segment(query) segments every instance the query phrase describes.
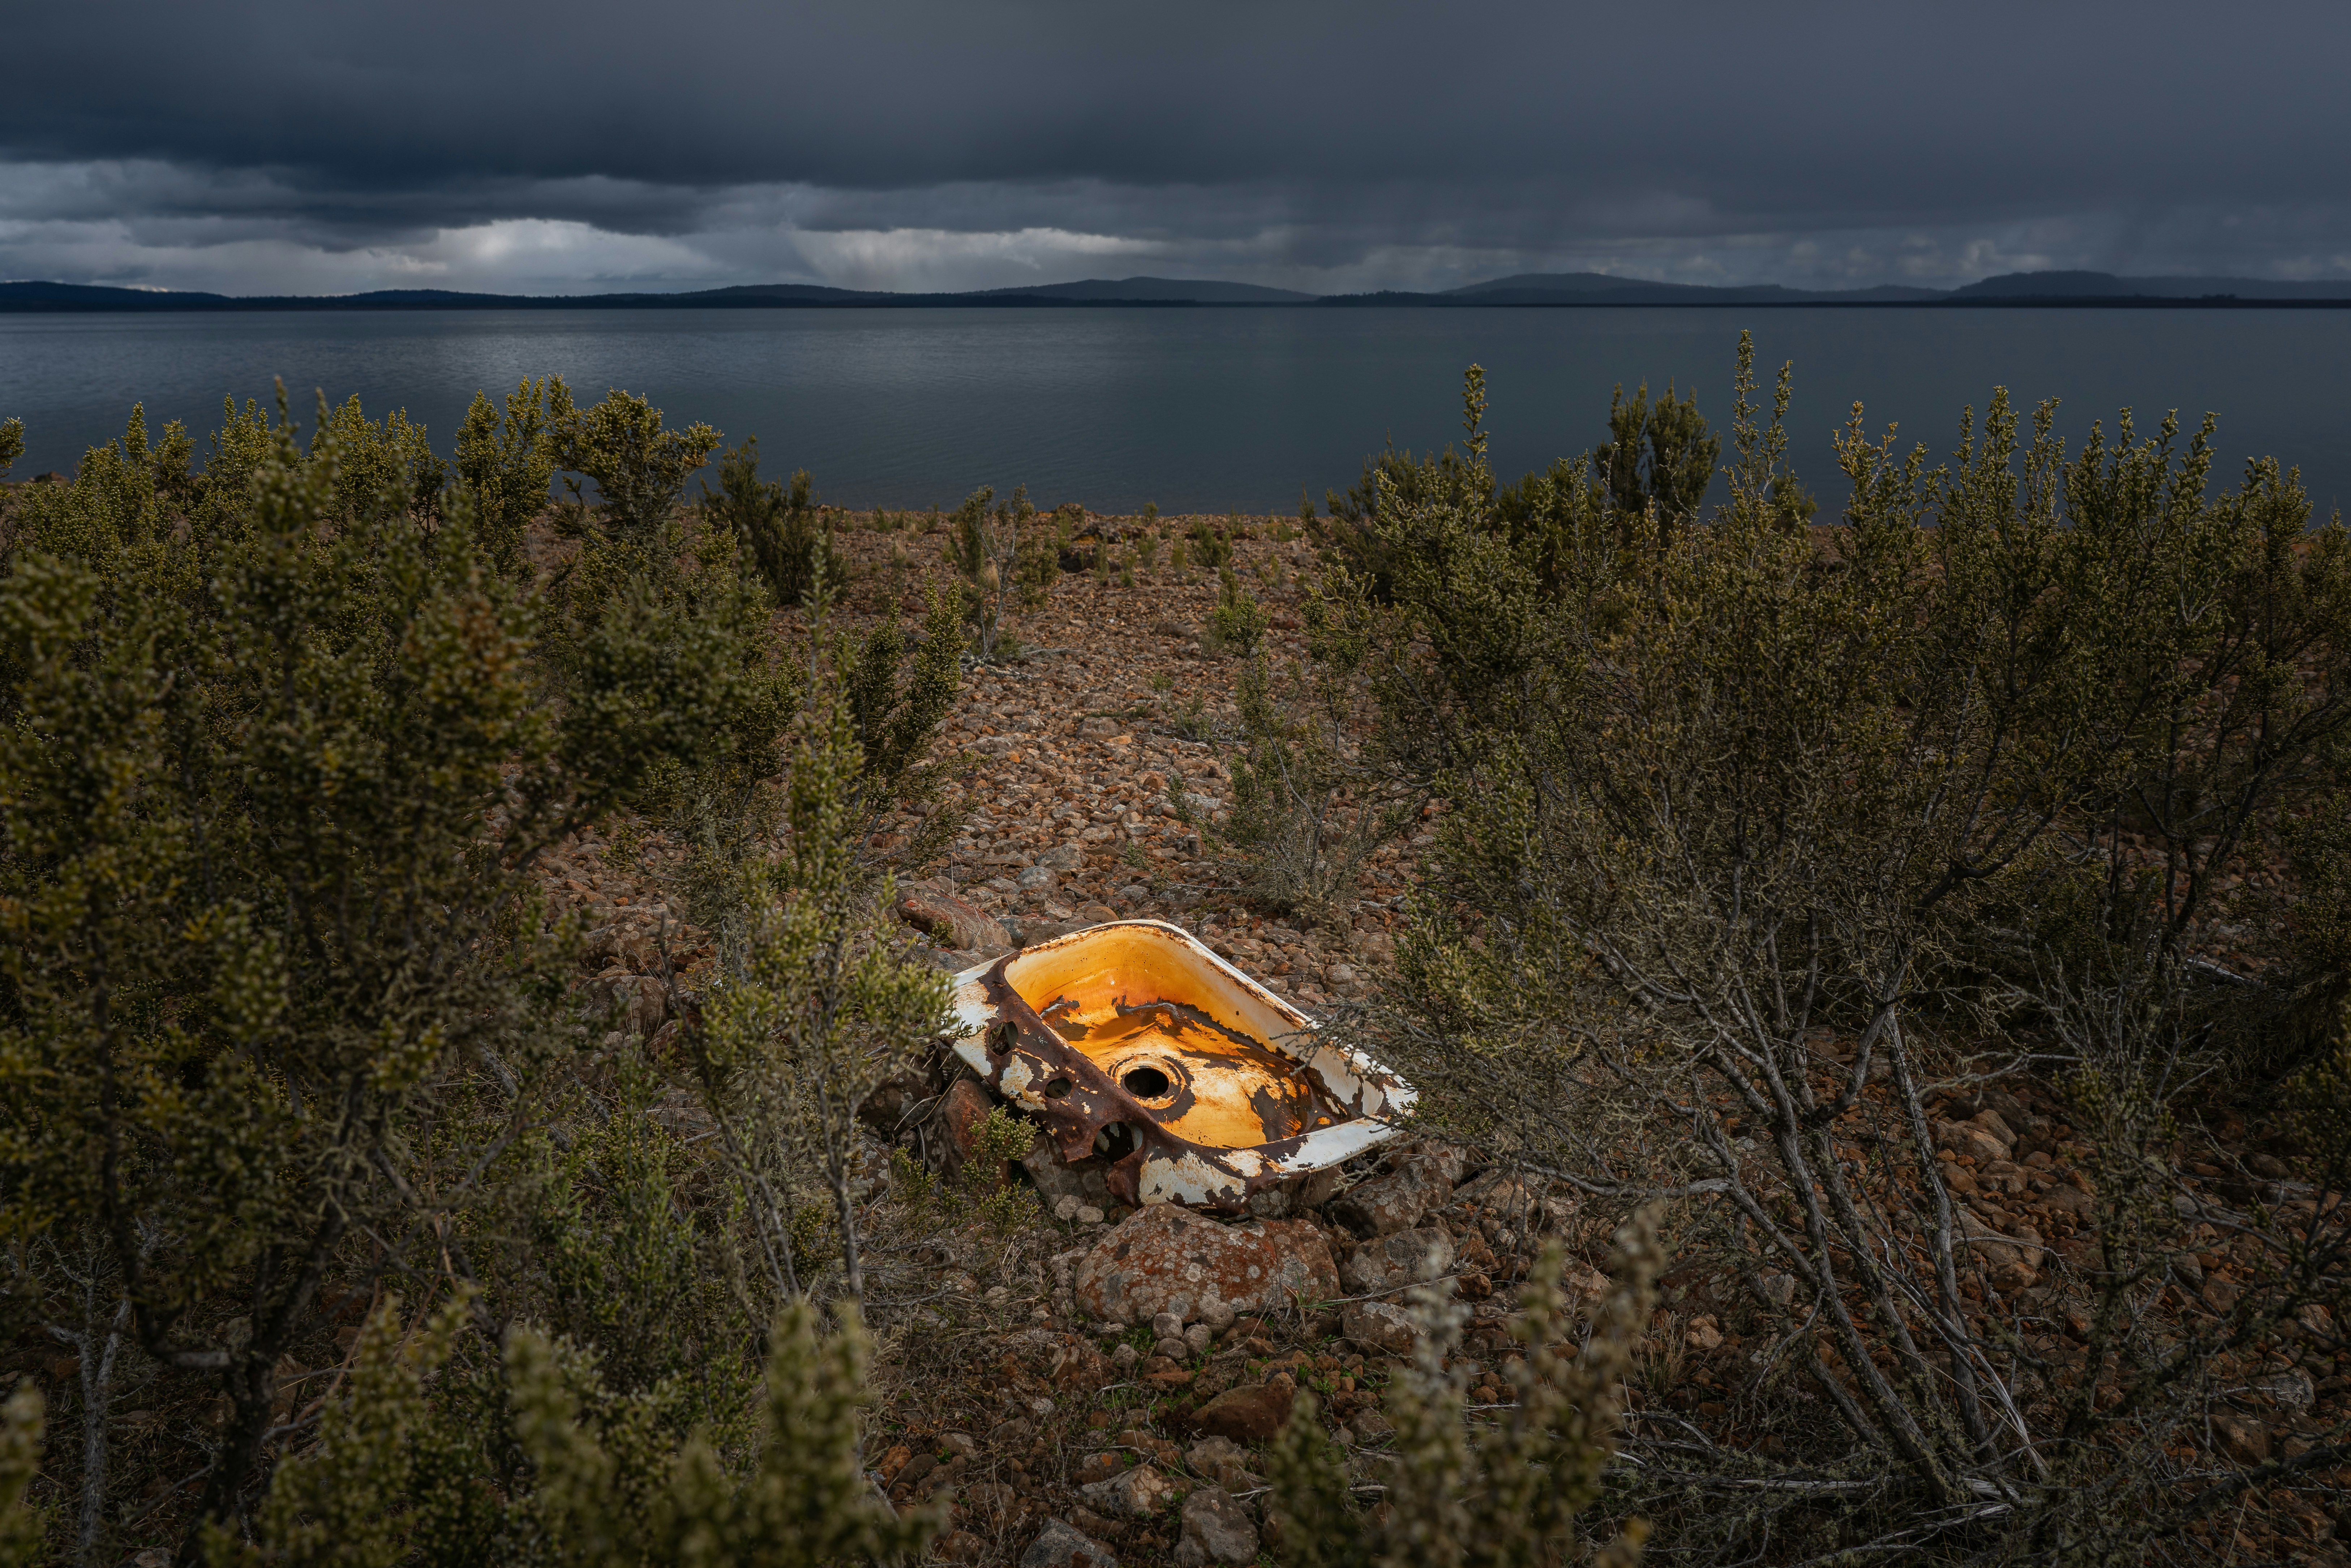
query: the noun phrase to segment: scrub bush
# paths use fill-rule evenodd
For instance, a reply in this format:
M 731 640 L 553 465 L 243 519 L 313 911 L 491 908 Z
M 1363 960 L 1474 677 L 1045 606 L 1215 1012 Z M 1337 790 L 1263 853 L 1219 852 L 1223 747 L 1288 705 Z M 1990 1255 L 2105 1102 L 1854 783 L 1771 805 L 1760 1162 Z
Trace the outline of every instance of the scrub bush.
M 2230 1029 L 2263 994 L 2335 962 L 2323 908 L 2307 924 L 2307 957 L 2262 978 L 2216 963 L 2217 897 L 2271 834 L 2324 844 L 2340 810 L 2339 749 L 2351 721 L 2351 552 L 2339 522 L 2314 530 L 2298 485 L 2265 460 L 2211 493 L 2211 424 L 2141 437 L 2128 415 L 2069 457 L 2039 410 L 2028 436 L 2001 392 L 1940 469 L 1853 422 L 1835 442 L 1848 498 L 1819 536 L 1785 457 L 1786 374 L 1766 419 L 1742 348 L 1724 506 L 1695 525 L 1660 502 L 1694 490 L 1695 411 L 1670 402 L 1641 415 L 1643 465 L 1624 468 L 1639 404 L 1621 405 L 1603 484 L 1577 465 L 1505 502 L 1486 469 L 1476 375 L 1465 455 L 1374 469 L 1321 587 L 1326 674 L 1355 676 L 1380 715 L 1364 744 L 1389 787 L 1442 803 L 1426 886 L 1363 1041 L 1413 1076 L 1436 1120 L 1496 1159 L 1562 1174 L 1598 1201 L 1675 1197 L 1777 1365 L 1820 1415 L 1782 1461 L 1636 1419 L 1626 1482 L 1691 1550 L 1794 1533 L 1813 1553 L 1901 1552 L 2013 1561 L 2133 1561 L 2235 1499 L 2351 1457 L 2351 1430 L 2331 1421 L 2291 1458 L 2238 1461 L 2217 1448 L 2205 1416 L 2233 1382 L 2329 1368 L 2335 1341 L 2291 1325 L 2342 1322 L 2351 1235 L 2332 1198 L 2247 1207 L 2179 1186 L 2188 1090 L 2245 1065 Z M 2080 1167 L 2090 1193 L 2053 1237 L 1976 1202 L 1944 1158 L 1952 1124 L 2008 1081 L 2018 1128 Z M 2336 1079 L 2319 1070 L 2284 1092 L 2309 1120 L 2294 1193 L 2337 1190 Z M 2205 1293 L 2180 1257 L 2229 1257 L 2231 1289 Z
M 788 1562 L 912 1551 L 935 1524 L 870 1511 L 855 1462 L 859 1216 L 842 1208 L 844 1124 L 864 1079 L 935 1037 L 945 988 L 881 923 L 872 819 L 933 785 L 928 742 L 956 684 L 956 609 L 935 597 L 916 648 L 890 625 L 851 642 L 817 619 L 811 660 L 778 643 L 752 539 L 694 522 L 675 503 L 716 432 L 672 432 L 638 399 L 577 411 L 555 380 L 470 415 L 454 483 L 409 422 L 324 406 L 307 441 L 287 413 L 229 408 L 201 471 L 177 427 L 152 444 L 142 421 L 85 458 L 73 482 L 18 495 L 0 557 L 0 1291 L 10 1325 L 78 1353 L 80 1396 L 35 1495 L 71 1500 L 30 1527 L 80 1561 L 117 1561 L 125 1541 L 177 1540 L 179 1561 L 687 1561 L 713 1542 Z M 674 1026 L 661 1051 L 615 1060 L 601 1009 L 572 988 L 579 929 L 544 907 L 543 858 L 578 830 L 627 816 L 688 852 L 691 912 L 707 921 L 708 966 L 690 982 L 674 967 L 674 924 L 655 962 Z M 533 560 L 517 520 L 566 467 L 595 483 L 568 511 L 573 542 Z M 288 1375 L 332 1357 L 336 1324 L 388 1283 L 412 1293 L 408 1316 L 381 1302 L 349 1378 Z M 37 1424 L 16 1405 L 0 1447 L 0 1521 L 23 1533 L 21 1458 Z M 682 1103 L 713 1123 L 761 1127 L 755 1155 L 690 1145 L 669 1121 Z M 128 1478 L 129 1392 L 193 1416 L 141 1434 Z M 776 1322 L 768 1438 L 750 1402 Z

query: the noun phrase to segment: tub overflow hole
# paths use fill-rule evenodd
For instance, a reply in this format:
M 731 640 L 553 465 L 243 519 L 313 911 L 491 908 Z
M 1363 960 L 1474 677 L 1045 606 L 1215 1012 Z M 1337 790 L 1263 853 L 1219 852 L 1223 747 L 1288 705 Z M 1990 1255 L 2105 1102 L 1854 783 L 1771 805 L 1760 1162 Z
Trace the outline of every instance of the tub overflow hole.
M 1142 1066 L 1129 1070 L 1122 1079 L 1122 1083 L 1130 1093 L 1140 1099 L 1149 1100 L 1163 1097 L 1170 1092 L 1172 1084 L 1166 1073 L 1155 1067 Z

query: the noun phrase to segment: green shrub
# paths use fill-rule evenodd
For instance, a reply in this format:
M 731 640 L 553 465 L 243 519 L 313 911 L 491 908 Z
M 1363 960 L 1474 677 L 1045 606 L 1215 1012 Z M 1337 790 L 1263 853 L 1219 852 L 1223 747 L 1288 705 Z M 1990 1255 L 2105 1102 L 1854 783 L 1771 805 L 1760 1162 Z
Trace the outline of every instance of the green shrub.
M 328 1410 L 319 1444 L 279 1469 L 248 1542 L 214 1531 L 204 1558 L 217 1568 L 263 1568 L 266 1565 L 510 1563 L 580 1564 L 586 1568 L 750 1562 L 808 1568 L 845 1561 L 898 1563 L 914 1558 L 944 1523 L 935 1509 L 898 1515 L 874 1496 L 860 1465 L 859 1424 L 868 1344 L 854 1307 L 843 1306 L 830 1334 L 805 1304 L 783 1312 L 767 1336 L 771 1347 L 752 1463 L 732 1471 L 703 1433 L 678 1443 L 659 1428 L 659 1396 L 620 1396 L 604 1385 L 597 1363 L 528 1327 L 515 1330 L 488 1392 L 494 1418 L 516 1448 L 513 1485 L 466 1496 L 453 1484 L 479 1458 L 479 1429 L 447 1395 L 464 1319 L 460 1308 L 439 1312 L 420 1334 L 403 1333 L 394 1301 L 370 1320 L 348 1392 Z
M 1280 1561 L 1301 1568 L 1374 1568 L 1377 1564 L 1440 1563 L 1479 1568 L 1583 1561 L 1621 1568 L 1638 1563 L 1648 1526 L 1633 1519 L 1587 1559 L 1577 1556 L 1578 1521 L 1600 1498 L 1622 1417 L 1620 1393 L 1648 1322 L 1663 1266 L 1654 1210 L 1644 1210 L 1618 1230 L 1609 1271 L 1615 1277 L 1582 1346 L 1567 1342 L 1573 1324 L 1557 1282 L 1565 1259 L 1556 1243 L 1546 1248 L 1531 1272 L 1510 1333 L 1524 1351 L 1510 1370 L 1516 1400 L 1500 1420 L 1471 1427 L 1465 1420 L 1465 1374 L 1452 1367 L 1466 1312 L 1434 1287 L 1416 1290 L 1412 1308 L 1419 1331 L 1412 1361 L 1385 1403 L 1395 1429 L 1379 1515 L 1367 1515 L 1353 1503 L 1344 1457 L 1320 1428 L 1314 1396 L 1303 1393 L 1269 1457 L 1272 1511 L 1280 1525 Z
M 2097 434 L 2069 460 L 2041 410 L 2028 441 L 2001 392 L 1942 471 L 1852 424 L 1835 443 L 1850 496 L 1823 540 L 1792 525 L 1806 508 L 1785 459 L 1786 372 L 1765 421 L 1742 349 L 1726 503 L 1703 528 L 1674 525 L 1646 492 L 1637 517 L 1545 479 L 1560 528 L 1526 528 L 1485 475 L 1476 377 L 1468 455 L 1376 480 L 1359 545 L 1327 572 L 1314 632 L 1332 675 L 1357 670 L 1381 716 L 1366 746 L 1392 789 L 1423 790 L 1445 806 L 1394 990 L 1367 1033 L 1457 1135 L 1617 1194 L 1660 1186 L 1704 1196 L 1709 1238 L 1744 1272 L 1748 1310 L 1788 1341 L 1840 1430 L 1812 1451 L 1871 1478 L 1871 1495 L 1823 1523 L 1820 1549 L 2128 1557 L 2241 1481 L 2201 1494 L 2169 1488 L 2140 1463 L 2141 1444 L 2199 1441 L 2223 1343 L 2299 1355 L 2273 1326 L 2306 1306 L 2350 1310 L 2339 1279 L 2298 1260 L 2351 1253 L 2338 1223 L 2259 1244 L 2242 1296 L 2175 1329 L 2147 1314 L 2192 1227 L 2163 1199 L 2173 1094 L 2212 1061 L 2217 1016 L 2248 999 L 2201 969 L 2215 882 L 2238 873 L 2252 825 L 2329 787 L 2321 760 L 2351 724 L 2351 555 L 2340 525 L 2312 531 L 2298 487 L 2259 462 L 2235 491 L 2210 495 L 2210 432 Z M 2065 1069 L 2099 1159 L 2087 1373 L 1997 1353 L 2037 1333 L 2022 1275 L 1985 1287 L 1929 1128 L 1939 1071 L 1983 1073 L 2028 1051 Z M 1679 1466 L 1682 1529 L 1752 1538 L 1802 1508 L 1801 1485 L 1727 1451 Z M 1997 1521 L 1966 1515 L 1962 1500 L 2008 1487 Z M 1695 413 L 1677 402 L 1672 429 L 1696 441 Z M 1684 485 L 1679 458 L 1641 478 Z
M 1371 717 L 1359 685 L 1344 671 L 1294 669 L 1283 675 L 1260 653 L 1238 683 L 1237 702 L 1245 752 L 1232 760 L 1233 795 L 1228 821 L 1221 830 L 1202 830 L 1221 849 L 1228 877 L 1250 896 L 1325 925 L 1343 925 L 1357 901 L 1357 876 L 1374 852 L 1399 834 L 1419 805 L 1417 798 L 1384 799 L 1378 771 L 1364 764 L 1352 738 Z
M 1031 611 L 1043 607 L 1060 573 L 1054 528 L 1040 526 L 1036 511 L 1026 497 L 1025 486 L 1017 488 L 1011 499 L 989 508 L 993 489 L 985 486 L 967 498 L 956 514 L 946 557 L 964 580 L 965 616 L 973 628 L 977 652 L 983 660 L 1011 656 L 1008 650 L 999 650 L 1006 609 L 1010 603 Z
M 1264 610 L 1240 587 L 1237 574 L 1228 566 L 1219 570 L 1219 600 L 1210 616 L 1203 645 L 1211 653 L 1234 653 L 1247 657 L 1255 653 L 1269 621 Z
M 680 431 L 665 427 L 661 413 L 646 400 L 613 388 L 603 402 L 584 410 L 569 407 L 555 412 L 549 425 L 557 466 L 583 476 L 596 486 L 595 526 L 607 538 L 651 556 L 656 554 L 687 481 L 719 444 L 719 432 L 699 423 Z
M 719 462 L 720 489 L 715 495 L 705 486 L 703 506 L 705 517 L 731 533 L 749 553 L 777 605 L 787 608 L 799 606 L 815 590 L 831 559 L 830 536 L 822 522 L 810 475 L 804 470 L 795 472 L 789 483 L 759 480 L 758 444 L 756 436 L 723 455 Z
M 695 1508 L 753 1532 L 761 1480 L 737 1465 L 757 1328 L 808 1292 L 856 1295 L 861 1255 L 845 1155 L 861 1084 L 935 1038 L 945 990 L 881 925 L 871 823 L 936 786 L 926 749 L 956 682 L 956 607 L 935 595 L 918 648 L 887 624 L 852 643 L 816 623 L 813 658 L 784 657 L 749 551 L 730 528 L 685 535 L 674 507 L 689 459 L 715 435 L 649 429 L 634 399 L 534 434 L 528 394 L 510 425 L 475 420 L 455 483 L 423 496 L 423 432 L 323 406 L 314 439 L 231 407 L 203 473 L 187 472 L 183 432 L 151 447 L 142 422 L 16 509 L 0 567 L 0 1082 L 6 1086 L 0 1221 L 23 1240 L 0 1280 L 10 1312 L 84 1350 L 83 1432 L 49 1474 L 80 1505 L 50 1527 L 85 1559 L 118 1546 L 112 1472 L 129 1437 L 118 1368 L 219 1411 L 199 1444 L 141 1428 L 139 1479 L 164 1483 L 141 1530 L 183 1535 L 234 1521 L 286 1441 L 281 1364 L 332 1334 L 329 1301 L 385 1275 L 447 1285 L 466 1301 L 428 1405 L 443 1436 L 396 1461 L 381 1445 L 314 1454 L 351 1497 L 332 1508 L 292 1481 L 270 1554 L 374 1561 L 339 1523 L 407 1485 L 410 1506 L 380 1510 L 433 1563 L 528 1562 L 541 1524 L 496 1352 L 536 1321 L 569 1336 L 556 1352 L 628 1500 L 656 1522 L 689 1427 L 705 1425 L 732 1469 L 696 1459 Z M 686 852 L 686 900 L 707 923 L 711 964 L 689 995 L 670 963 L 683 935 L 668 917 L 653 964 L 674 1020 L 658 1057 L 615 1057 L 601 1010 L 570 995 L 577 929 L 542 904 L 543 859 L 568 837 L 634 810 Z M 574 510 L 580 549 L 543 573 L 514 548 L 513 523 L 550 455 L 594 479 L 603 500 Z M 742 1155 L 687 1148 L 662 1120 L 684 1095 L 711 1124 L 759 1130 Z M 350 1418 L 404 1421 L 400 1368 L 383 1364 Z M 853 1510 L 809 1526 L 845 1551 L 863 1528 Z M 15 1410 L 0 1458 L 0 1515 L 23 1437 Z
M 547 508 L 557 464 L 554 429 L 575 413 L 569 388 L 559 376 L 523 381 L 506 399 L 503 416 L 486 393 L 478 391 L 457 434 L 455 470 L 471 493 L 482 544 L 500 570 L 511 575 L 520 568 L 525 529 Z
M 1189 532 L 1197 563 L 1206 569 L 1221 570 L 1229 565 L 1232 559 L 1232 541 L 1234 535 L 1230 528 L 1220 528 L 1204 518 L 1195 522 Z

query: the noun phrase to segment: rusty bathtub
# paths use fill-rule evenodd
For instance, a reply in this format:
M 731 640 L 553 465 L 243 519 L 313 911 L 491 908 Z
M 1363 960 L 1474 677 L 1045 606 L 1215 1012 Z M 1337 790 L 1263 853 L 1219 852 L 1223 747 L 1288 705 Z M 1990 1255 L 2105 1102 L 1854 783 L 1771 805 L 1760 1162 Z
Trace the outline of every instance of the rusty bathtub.
M 1389 1120 L 1410 1109 L 1415 1092 L 1399 1077 L 1358 1054 L 1318 1037 L 1313 1020 L 1169 923 L 1115 921 L 1050 939 L 956 975 L 954 1008 L 964 1031 L 953 1049 L 996 1092 L 1028 1113 L 1046 1130 L 1064 1163 L 1101 1162 L 1113 1195 L 1135 1205 L 1168 1202 L 1233 1211 L 1262 1207 L 1261 1195 L 1275 1195 L 1395 1135 Z

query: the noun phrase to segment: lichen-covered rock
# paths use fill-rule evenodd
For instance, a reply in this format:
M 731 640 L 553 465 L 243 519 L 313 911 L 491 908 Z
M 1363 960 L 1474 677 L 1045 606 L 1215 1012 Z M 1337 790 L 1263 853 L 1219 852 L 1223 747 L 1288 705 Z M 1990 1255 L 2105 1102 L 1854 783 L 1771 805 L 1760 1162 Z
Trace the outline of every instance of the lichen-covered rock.
M 583 981 L 581 988 L 591 1009 L 608 1015 L 613 1027 L 634 1037 L 651 1037 L 660 1027 L 667 1013 L 667 990 L 663 981 L 654 975 L 603 974 Z
M 1041 1198 L 1050 1207 L 1066 1198 L 1073 1201 L 1072 1216 L 1078 1207 L 1106 1209 L 1114 1200 L 1107 1181 L 1109 1162 L 1095 1156 L 1070 1164 L 1061 1160 L 1050 1137 L 1040 1132 L 1021 1162 Z
M 1117 1517 L 1148 1520 L 1174 1499 L 1175 1485 L 1151 1465 L 1142 1465 L 1113 1479 L 1079 1488 L 1080 1494 L 1089 1504 Z
M 1425 1141 L 1394 1155 L 1388 1174 L 1360 1184 L 1339 1197 L 1329 1206 L 1332 1216 L 1356 1234 L 1367 1238 L 1385 1236 L 1415 1227 L 1425 1215 L 1447 1202 L 1465 1168 L 1460 1150 Z
M 1259 1545 L 1257 1528 L 1241 1506 L 1218 1485 L 1206 1484 L 1195 1488 L 1186 1499 L 1182 1511 L 1182 1535 L 1173 1558 L 1178 1568 L 1202 1568 L 1207 1564 L 1249 1564 L 1256 1560 Z
M 1019 1560 L 1019 1568 L 1118 1568 L 1117 1559 L 1112 1549 L 1061 1520 L 1049 1520 Z
M 1004 925 L 976 906 L 930 884 L 917 883 L 904 887 L 892 909 L 900 920 L 932 937 L 937 944 L 977 955 L 1002 951 L 1013 945 Z
M 2043 1258 L 2041 1238 L 2037 1231 L 2021 1223 L 2013 1223 L 2010 1233 L 1996 1229 L 1971 1211 L 1961 1207 L 1955 1215 L 1959 1235 L 1957 1254 L 1962 1261 L 1972 1256 L 1991 1276 L 1993 1286 L 2005 1292 L 2029 1288 L 2035 1282 Z
M 1196 1319 L 1214 1301 L 1241 1312 L 1260 1312 L 1286 1305 L 1295 1299 L 1323 1300 L 1339 1294 L 1337 1269 L 1325 1239 L 1310 1222 L 1293 1220 L 1228 1225 L 1170 1204 L 1146 1207 L 1111 1230 L 1073 1271 L 1078 1304 L 1097 1317 L 1128 1324 L 1147 1322 L 1158 1312 L 1170 1312 L 1186 1322 Z
M 1410 1354 L 1418 1332 L 1408 1312 L 1386 1302 L 1373 1301 L 1350 1303 L 1341 1315 L 1341 1331 L 1343 1336 L 1366 1351 L 1396 1355 Z
M 937 1128 L 943 1135 L 950 1172 L 957 1171 L 978 1152 L 979 1127 L 999 1102 L 974 1078 L 957 1078 L 940 1098 L 935 1115 Z
M 1341 1269 L 1342 1284 L 1353 1293 L 1371 1294 L 1438 1278 L 1453 1268 L 1457 1255 L 1453 1239 L 1442 1228 L 1433 1226 L 1402 1231 L 1363 1243 Z

